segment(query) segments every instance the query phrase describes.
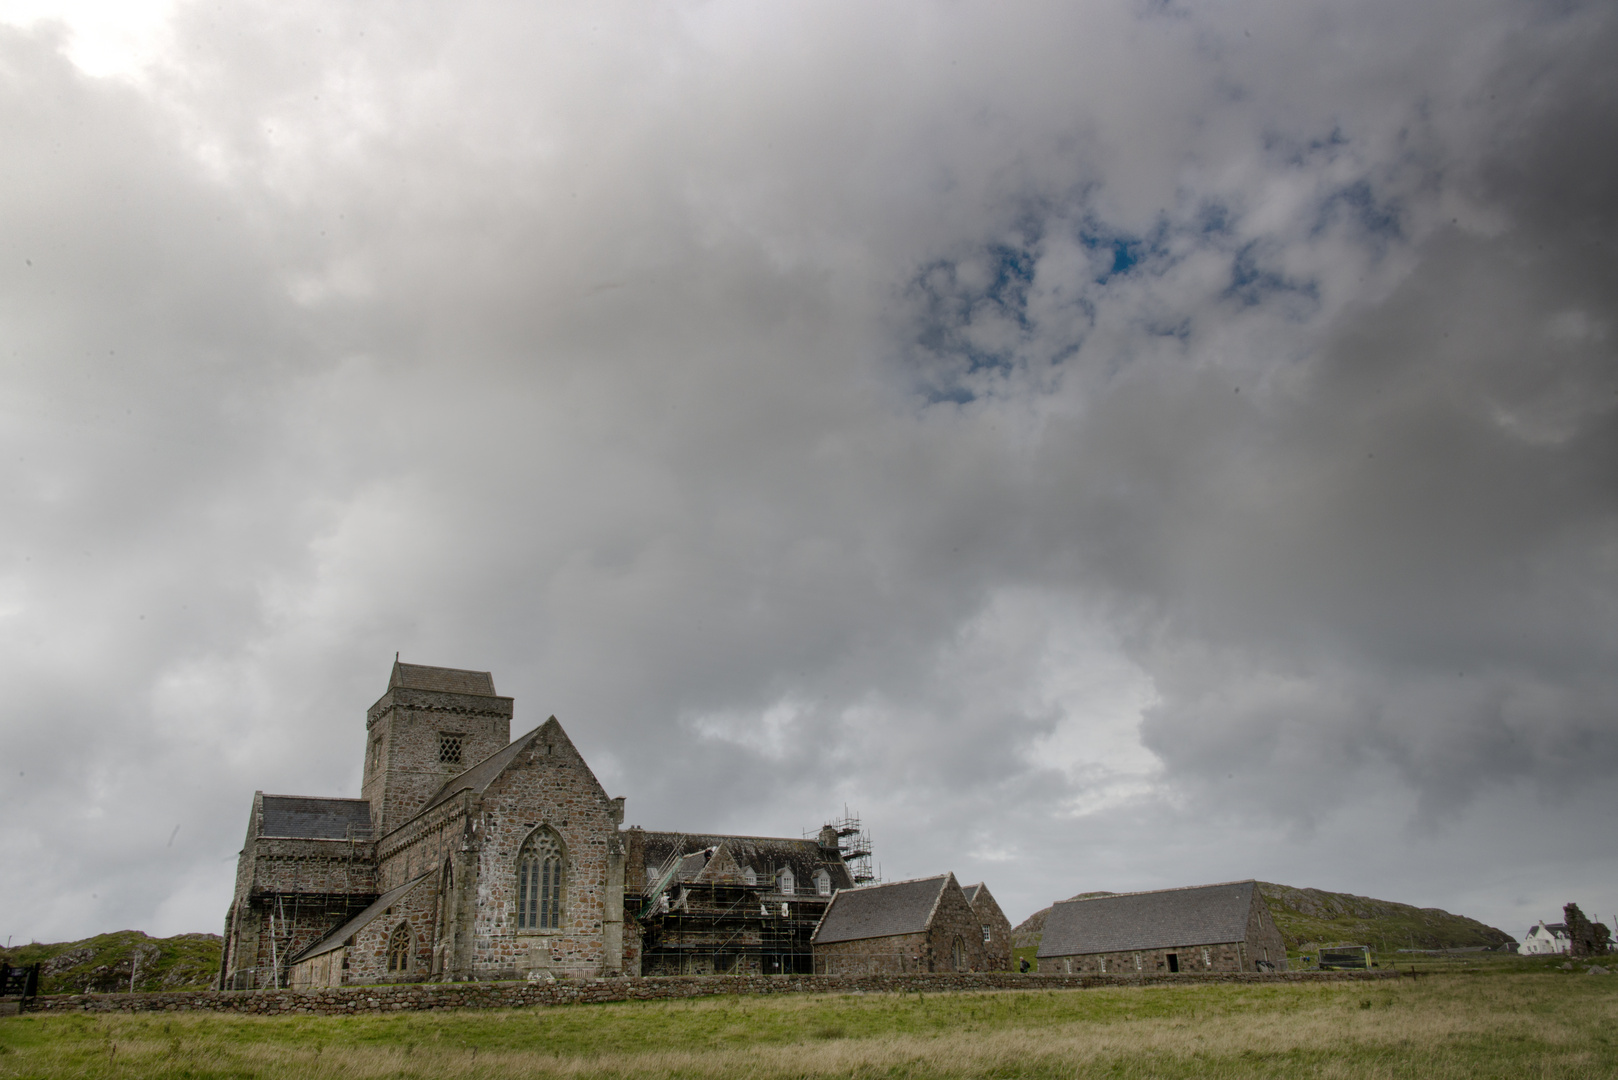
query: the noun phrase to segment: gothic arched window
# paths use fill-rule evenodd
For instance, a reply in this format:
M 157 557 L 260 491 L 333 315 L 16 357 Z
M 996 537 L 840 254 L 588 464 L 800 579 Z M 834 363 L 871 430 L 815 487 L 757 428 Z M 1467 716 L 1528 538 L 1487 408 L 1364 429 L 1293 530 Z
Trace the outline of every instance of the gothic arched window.
M 534 833 L 525 844 L 518 859 L 517 929 L 556 929 L 560 927 L 562 906 L 564 902 L 565 854 L 559 837 L 551 829 L 543 828 Z
M 401 922 L 392 932 L 389 938 L 387 953 L 387 971 L 392 972 L 408 972 L 410 965 L 411 941 L 411 933 L 407 922 Z
M 951 953 L 951 968 L 955 971 L 964 971 L 966 967 L 965 947 L 962 939 L 958 935 L 953 941 Z

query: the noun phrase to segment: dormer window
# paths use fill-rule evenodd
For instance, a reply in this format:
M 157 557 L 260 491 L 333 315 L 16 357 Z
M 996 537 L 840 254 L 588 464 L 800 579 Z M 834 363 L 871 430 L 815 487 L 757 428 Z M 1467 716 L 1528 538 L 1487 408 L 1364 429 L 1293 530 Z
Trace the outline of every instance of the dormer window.
M 823 868 L 816 873 L 816 890 L 818 895 L 823 896 L 830 896 L 832 891 L 831 886 L 831 878 L 828 871 Z
M 779 890 L 781 894 L 787 895 L 791 895 L 795 894 L 795 881 L 794 876 L 790 867 L 786 867 L 781 870 L 779 877 Z
M 755 871 L 750 865 L 743 869 L 743 879 L 746 884 L 750 886 L 757 886 L 757 875 Z
M 462 763 L 464 734 L 458 733 L 440 732 L 439 737 L 439 761 L 444 764 L 458 765 Z

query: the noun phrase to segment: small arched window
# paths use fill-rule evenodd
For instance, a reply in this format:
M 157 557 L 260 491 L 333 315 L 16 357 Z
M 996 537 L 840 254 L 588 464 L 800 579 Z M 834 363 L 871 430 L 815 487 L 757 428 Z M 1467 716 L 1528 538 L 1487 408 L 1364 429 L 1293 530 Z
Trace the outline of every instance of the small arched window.
M 792 871 L 790 867 L 786 867 L 781 870 L 779 877 L 779 890 L 781 894 L 787 895 L 791 895 L 795 894 L 795 879 Z
M 560 927 L 562 907 L 565 897 L 565 853 L 559 837 L 550 828 L 542 828 L 534 833 L 525 844 L 518 860 L 517 929 L 556 929 Z
M 966 966 L 964 941 L 958 935 L 953 942 L 951 952 L 951 965 L 953 971 L 964 971 Z
M 401 922 L 392 932 L 389 938 L 387 953 L 387 970 L 391 973 L 408 971 L 410 967 L 411 941 L 411 933 L 407 922 Z

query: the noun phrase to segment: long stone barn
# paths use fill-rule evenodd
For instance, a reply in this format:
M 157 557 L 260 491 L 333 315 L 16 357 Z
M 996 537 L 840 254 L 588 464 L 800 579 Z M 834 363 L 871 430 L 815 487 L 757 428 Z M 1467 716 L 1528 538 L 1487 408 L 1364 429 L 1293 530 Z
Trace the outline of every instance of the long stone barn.
M 725 972 L 806 973 L 813 966 L 810 936 L 833 897 L 853 884 L 832 828 L 813 838 L 769 838 L 624 829 L 625 799 L 607 795 L 555 716 L 512 741 L 513 699 L 497 695 L 490 673 L 396 662 L 383 695 L 365 713 L 361 798 L 254 794 L 224 936 L 219 986 L 248 988 L 616 974 Z
M 1092 897 L 1055 903 L 1047 916 L 1037 955 L 1041 972 L 1153 974 L 1200 971 L 1286 971 L 1286 948 L 1255 881 L 1249 880 L 1212 885 Z

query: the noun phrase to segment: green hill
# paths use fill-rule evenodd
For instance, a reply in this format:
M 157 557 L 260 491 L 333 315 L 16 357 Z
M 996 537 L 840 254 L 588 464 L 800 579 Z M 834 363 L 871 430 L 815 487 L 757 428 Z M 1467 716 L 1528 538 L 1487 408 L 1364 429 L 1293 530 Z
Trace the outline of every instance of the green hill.
M 1343 893 L 1260 882 L 1258 887 L 1290 952 L 1322 944 L 1351 943 L 1368 945 L 1382 953 L 1404 948 L 1433 949 L 1481 946 L 1493 948 L 1516 941 L 1510 935 L 1472 919 L 1434 908 L 1425 908 Z M 1037 949 L 1049 907 L 1036 912 L 1013 930 L 1013 945 L 1019 949 Z M 1090 891 L 1069 899 L 1078 899 L 1110 894 Z
M 217 977 L 223 940 L 217 935 L 197 933 L 158 939 L 128 929 L 68 943 L 32 944 L 0 950 L 0 958 L 14 967 L 42 963 L 40 993 L 119 992 L 130 990 L 132 972 L 136 991 L 207 988 Z
M 1260 890 L 1289 949 L 1342 942 L 1369 945 L 1379 952 L 1392 952 L 1400 948 L 1441 949 L 1483 946 L 1493 948 L 1516 941 L 1509 934 L 1472 919 L 1435 908 L 1425 908 L 1349 894 L 1259 882 Z

